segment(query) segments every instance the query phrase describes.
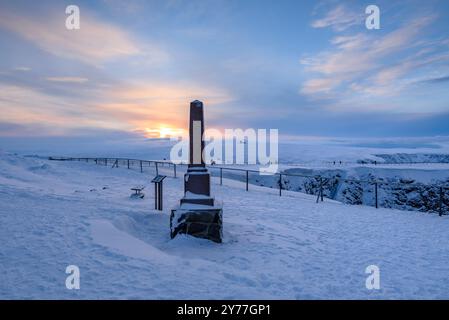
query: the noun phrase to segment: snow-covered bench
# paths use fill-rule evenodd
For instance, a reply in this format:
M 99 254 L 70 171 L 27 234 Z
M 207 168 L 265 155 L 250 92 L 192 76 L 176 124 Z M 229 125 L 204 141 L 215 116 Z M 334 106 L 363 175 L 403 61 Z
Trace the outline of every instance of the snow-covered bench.
M 145 186 L 137 186 L 130 189 L 135 192 L 135 193 L 130 196 L 133 198 L 142 198 L 144 197 L 144 193 L 142 193 L 142 190 L 145 189 Z

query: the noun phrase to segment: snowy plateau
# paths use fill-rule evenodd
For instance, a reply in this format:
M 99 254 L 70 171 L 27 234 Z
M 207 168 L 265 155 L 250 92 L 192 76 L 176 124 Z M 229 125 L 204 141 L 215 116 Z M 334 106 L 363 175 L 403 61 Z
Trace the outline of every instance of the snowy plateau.
M 183 195 L 183 180 L 180 173 L 177 179 L 169 176 L 164 180 L 164 208 L 162 212 L 154 210 L 151 180 L 155 172 L 115 168 L 80 162 L 61 162 L 0 152 L 0 299 L 302 299 L 449 299 L 449 217 L 415 211 L 407 211 L 346 204 L 332 200 L 316 203 L 316 196 L 286 190 L 280 198 L 277 190 L 253 185 L 247 193 L 244 182 L 228 179 L 220 186 L 216 177 L 212 178 L 212 194 L 224 204 L 224 242 L 220 244 L 187 236 L 178 236 L 171 241 L 169 234 L 169 213 Z M 69 264 L 78 266 L 80 273 L 80 290 L 66 288 L 66 268 Z M 369 290 L 366 286 L 366 268 L 371 265 L 378 266 L 380 273 L 380 290 Z M 146 185 L 144 199 L 129 198 L 135 185 Z

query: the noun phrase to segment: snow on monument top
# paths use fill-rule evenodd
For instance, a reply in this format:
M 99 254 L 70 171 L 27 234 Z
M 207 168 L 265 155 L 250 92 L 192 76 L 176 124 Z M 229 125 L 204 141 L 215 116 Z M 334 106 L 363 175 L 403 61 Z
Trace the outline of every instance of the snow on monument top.
M 198 100 L 195 100 L 191 103 L 197 107 L 202 107 L 203 105 L 203 103 L 202 102 Z

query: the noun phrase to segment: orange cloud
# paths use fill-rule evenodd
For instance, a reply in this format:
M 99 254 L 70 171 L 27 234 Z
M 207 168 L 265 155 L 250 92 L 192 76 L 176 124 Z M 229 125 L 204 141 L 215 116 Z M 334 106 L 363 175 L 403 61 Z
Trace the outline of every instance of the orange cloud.
M 46 80 L 52 82 L 72 83 L 83 83 L 88 82 L 88 80 L 87 78 L 79 77 L 47 77 Z
M 22 15 L 18 15 L 7 11 L 0 11 L 0 26 L 18 34 L 23 38 L 31 42 L 45 51 L 57 56 L 79 60 L 89 64 L 98 65 L 104 62 L 121 57 L 141 55 L 145 55 L 146 60 L 157 61 L 161 61 L 167 59 L 167 54 L 160 48 L 154 44 L 148 45 L 144 48 L 127 33 L 118 27 L 111 24 L 100 21 L 89 14 L 86 10 L 82 10 L 80 18 L 81 26 L 79 30 L 67 30 L 64 24 L 65 16 L 60 14 L 50 14 L 44 17 L 34 16 L 30 17 Z
M 174 135 L 179 136 L 187 126 L 189 102 L 196 99 L 202 100 L 206 106 L 206 112 L 213 113 L 213 106 L 217 104 L 231 101 L 233 98 L 226 92 L 220 89 L 208 87 L 202 87 L 190 85 L 153 83 L 154 84 L 137 84 L 116 88 L 110 91 L 108 95 L 108 102 L 96 104 L 95 109 L 103 111 L 109 115 L 126 121 L 136 129 L 145 132 L 146 136 L 158 135 L 163 136 Z
M 94 93 L 88 97 L 54 96 L 31 88 L 8 85 L 0 85 L 0 107 L 2 111 L 2 120 L 13 123 L 27 124 L 38 123 L 52 128 L 59 127 L 68 131 L 72 129 L 89 127 L 94 128 L 123 130 L 133 132 L 138 132 L 147 137 L 159 137 L 178 136 L 182 135 L 187 126 L 189 106 L 191 100 L 200 99 L 205 102 L 207 114 L 214 116 L 214 105 L 232 100 L 231 96 L 221 89 L 190 85 L 155 83 L 146 83 L 144 84 L 127 84 L 110 87 L 99 87 L 91 89 Z

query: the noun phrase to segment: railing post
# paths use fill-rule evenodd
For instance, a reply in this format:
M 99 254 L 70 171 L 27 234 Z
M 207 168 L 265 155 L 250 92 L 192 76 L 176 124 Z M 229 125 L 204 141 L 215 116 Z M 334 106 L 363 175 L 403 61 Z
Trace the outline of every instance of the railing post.
M 248 191 L 248 190 L 249 185 L 248 187 L 249 182 L 249 172 L 250 171 L 246 170 L 246 191 Z
M 116 160 L 116 166 L 118 169 L 119 166 L 119 162 L 117 158 Z
M 443 214 L 443 197 L 444 199 L 443 187 L 440 187 L 440 192 L 439 209 L 439 216 L 442 216 Z
M 127 168 L 130 169 L 130 161 L 131 160 L 127 159 Z
M 376 180 L 375 185 L 375 206 L 377 210 L 378 207 L 378 184 Z
M 141 159 L 140 162 L 140 171 L 143 172 L 142 161 Z
M 282 194 L 282 174 L 280 174 L 279 185 L 279 196 L 283 195 Z
M 323 185 L 322 178 L 323 177 L 319 176 L 319 180 L 320 186 L 319 184 L 319 189 L 316 201 L 317 204 L 320 200 L 320 198 L 322 202 L 323 200 Z
M 323 192 L 324 194 L 323 189 L 323 180 L 321 176 L 320 179 L 320 188 L 321 202 L 322 202 L 324 201 L 323 196 Z
M 220 185 L 222 185 L 222 179 L 223 177 L 222 172 L 223 170 L 222 169 L 224 168 L 220 167 Z
M 155 164 L 156 170 L 156 175 L 158 175 L 158 163 L 156 160 Z
M 107 166 L 107 158 L 105 158 L 105 166 Z
M 174 162 L 173 166 L 174 170 L 174 178 L 178 177 L 177 176 L 176 168 L 176 164 Z

